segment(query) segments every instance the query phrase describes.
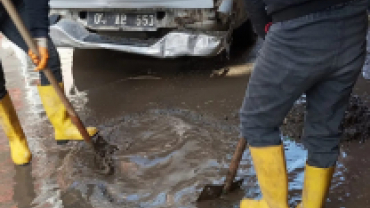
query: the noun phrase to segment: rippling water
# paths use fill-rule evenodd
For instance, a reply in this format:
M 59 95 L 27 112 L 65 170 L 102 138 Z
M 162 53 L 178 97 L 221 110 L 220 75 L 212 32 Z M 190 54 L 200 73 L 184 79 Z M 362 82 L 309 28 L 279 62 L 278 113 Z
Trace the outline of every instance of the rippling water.
M 48 178 L 49 184 L 44 193 L 40 193 L 37 201 L 48 200 L 63 207 L 60 200 L 66 194 L 74 193 L 75 201 L 65 203 L 83 207 L 82 204 L 89 204 L 89 207 L 143 207 L 147 208 L 170 207 L 181 207 L 185 208 L 200 207 L 214 207 L 216 202 L 218 207 L 238 207 L 239 202 L 242 197 L 258 197 L 260 194 L 248 149 L 244 154 L 237 177 L 245 178 L 242 191 L 222 199 L 197 205 L 195 201 L 205 184 L 221 184 L 228 169 L 230 160 L 238 140 L 238 127 L 200 116 L 193 112 L 178 110 L 154 110 L 144 114 L 139 114 L 108 122 L 105 126 L 100 127 L 102 136 L 110 143 L 116 145 L 118 149 L 113 156 L 115 164 L 115 172 L 112 176 L 106 177 L 95 174 L 93 170 L 93 153 L 82 143 L 71 144 L 63 150 L 46 147 L 42 148 L 55 158 L 49 157 L 39 164 L 48 164 L 42 169 Z M 290 203 L 295 204 L 299 201 L 301 193 L 306 153 L 302 145 L 288 139 L 284 139 L 290 183 L 289 187 L 291 195 Z M 340 184 L 341 172 L 335 178 L 335 184 Z M 57 164 L 46 161 L 59 161 Z M 42 172 L 38 172 L 38 177 L 42 176 Z
M 112 176 L 106 177 L 94 173 L 93 152 L 83 143 L 71 143 L 64 147 L 58 147 L 50 138 L 30 138 L 29 141 L 34 157 L 32 165 L 36 197 L 33 201 L 33 207 L 42 208 L 49 207 L 58 208 L 66 207 L 97 208 L 104 207 L 111 208 L 134 207 L 157 208 L 161 207 L 180 208 L 238 207 L 241 197 L 259 197 L 260 193 L 252 163 L 248 150 L 245 151 L 237 176 L 245 179 L 242 191 L 232 194 L 221 199 L 196 205 L 195 201 L 205 184 L 222 184 L 228 169 L 231 158 L 239 139 L 238 126 L 209 117 L 205 117 L 193 112 L 185 110 L 153 110 L 142 114 L 138 114 L 112 120 L 99 127 L 100 133 L 109 143 L 119 148 L 113 155 L 115 172 Z M 290 204 L 295 205 L 300 199 L 304 174 L 303 170 L 306 158 L 306 152 L 301 144 L 285 138 L 284 140 L 289 178 Z M 334 179 L 332 188 L 338 187 L 345 179 L 343 175 L 344 166 L 340 164 Z M 75 95 L 68 95 L 76 107 L 83 107 L 86 100 L 79 93 Z M 32 81 L 26 86 L 32 89 L 27 96 L 31 102 L 35 102 L 36 91 Z M 53 135 L 52 131 L 48 130 L 35 128 L 34 131 L 41 131 L 33 135 Z M 33 112 L 43 111 L 39 103 L 31 104 Z M 33 126 L 37 122 L 44 126 L 47 121 L 42 115 L 43 119 L 33 119 Z M 38 75 L 34 73 L 25 73 L 30 76 L 27 80 L 34 80 Z M 72 88 L 66 83 L 67 92 Z

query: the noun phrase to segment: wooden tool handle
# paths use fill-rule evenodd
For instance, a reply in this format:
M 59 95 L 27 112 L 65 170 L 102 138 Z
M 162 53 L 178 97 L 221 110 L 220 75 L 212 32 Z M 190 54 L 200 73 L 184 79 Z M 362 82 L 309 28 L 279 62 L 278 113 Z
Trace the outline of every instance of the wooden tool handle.
M 226 177 L 224 186 L 223 191 L 224 194 L 228 193 L 230 190 L 232 184 L 236 175 L 237 171 L 239 167 L 240 162 L 242 158 L 243 153 L 246 147 L 247 142 L 246 141 L 244 138 L 241 138 L 238 143 L 229 168 L 228 173 Z
M 73 107 L 69 101 L 64 93 L 64 90 L 60 86 L 50 69 L 47 68 L 42 70 L 52 86 L 53 86 L 57 94 L 66 108 L 67 111 L 72 121 L 78 129 L 80 133 L 86 142 L 92 144 L 91 139 L 84 125 L 78 116 Z M 12 20 L 29 48 L 37 55 L 39 55 L 38 51 L 37 46 L 21 18 L 15 8 L 11 0 L 1 0 L 4 7 L 7 11 Z

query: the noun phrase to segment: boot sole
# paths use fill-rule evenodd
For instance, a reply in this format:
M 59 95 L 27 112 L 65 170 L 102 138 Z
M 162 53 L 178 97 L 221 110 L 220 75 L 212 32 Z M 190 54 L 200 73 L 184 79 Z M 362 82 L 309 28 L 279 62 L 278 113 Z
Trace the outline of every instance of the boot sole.
M 70 141 L 80 141 L 80 140 L 56 140 L 57 145 L 65 145 Z M 98 135 L 98 132 L 97 132 L 92 136 L 91 137 L 91 138 L 96 137 L 94 136 Z M 81 140 L 81 142 L 82 141 L 84 140 Z
M 70 141 L 68 140 L 60 140 L 62 141 L 57 141 L 57 145 L 65 145 Z
M 28 166 L 32 163 L 30 162 L 27 163 L 18 165 L 19 166 L 23 167 Z

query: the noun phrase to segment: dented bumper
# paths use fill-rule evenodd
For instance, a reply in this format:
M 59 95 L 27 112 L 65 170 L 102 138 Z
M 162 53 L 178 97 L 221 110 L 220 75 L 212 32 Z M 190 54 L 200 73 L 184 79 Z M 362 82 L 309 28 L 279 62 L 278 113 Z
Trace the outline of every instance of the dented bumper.
M 183 31 L 172 31 L 160 38 L 156 39 L 144 40 L 131 38 L 117 37 L 114 38 L 90 32 L 81 24 L 75 21 L 68 19 L 62 19 L 50 27 L 50 34 L 56 46 L 63 47 L 71 47 L 85 49 L 108 49 L 136 54 L 144 55 L 161 58 L 169 58 L 183 56 L 213 56 L 228 48 L 228 44 L 226 40 L 227 35 L 226 31 L 199 32 Z

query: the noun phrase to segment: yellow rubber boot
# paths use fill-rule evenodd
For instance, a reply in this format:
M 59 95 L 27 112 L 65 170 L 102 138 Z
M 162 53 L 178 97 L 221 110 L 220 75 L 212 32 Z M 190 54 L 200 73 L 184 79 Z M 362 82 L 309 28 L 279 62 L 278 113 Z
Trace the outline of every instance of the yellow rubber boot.
M 277 146 L 263 147 L 249 147 L 252 157 L 258 180 L 263 197 L 261 200 L 257 200 L 247 199 L 242 200 L 240 208 L 289 208 L 288 203 L 288 181 L 286 169 L 286 165 L 284 153 L 284 148 L 282 144 Z
M 16 165 L 24 165 L 28 164 L 31 160 L 32 156 L 30 151 L 28 147 L 27 141 L 24 133 L 19 121 L 18 117 L 16 113 L 12 102 L 8 94 L 0 100 L 0 119 L 1 125 L 4 131 L 8 138 L 11 151 L 11 157 L 13 161 Z
M 304 185 L 302 195 L 302 202 L 296 208 L 323 208 L 325 204 L 331 183 L 332 178 L 334 171 L 335 167 L 327 168 L 318 168 L 306 165 L 305 170 Z
M 55 132 L 55 138 L 58 144 L 64 144 L 71 140 L 83 141 L 83 139 L 78 130 L 72 122 L 68 114 L 66 109 L 52 86 L 38 86 L 38 90 L 44 107 L 47 115 L 50 121 L 54 128 Z M 90 136 L 94 136 L 98 131 L 95 127 L 87 127 L 87 130 Z M 63 83 L 60 83 L 60 85 L 63 89 Z

